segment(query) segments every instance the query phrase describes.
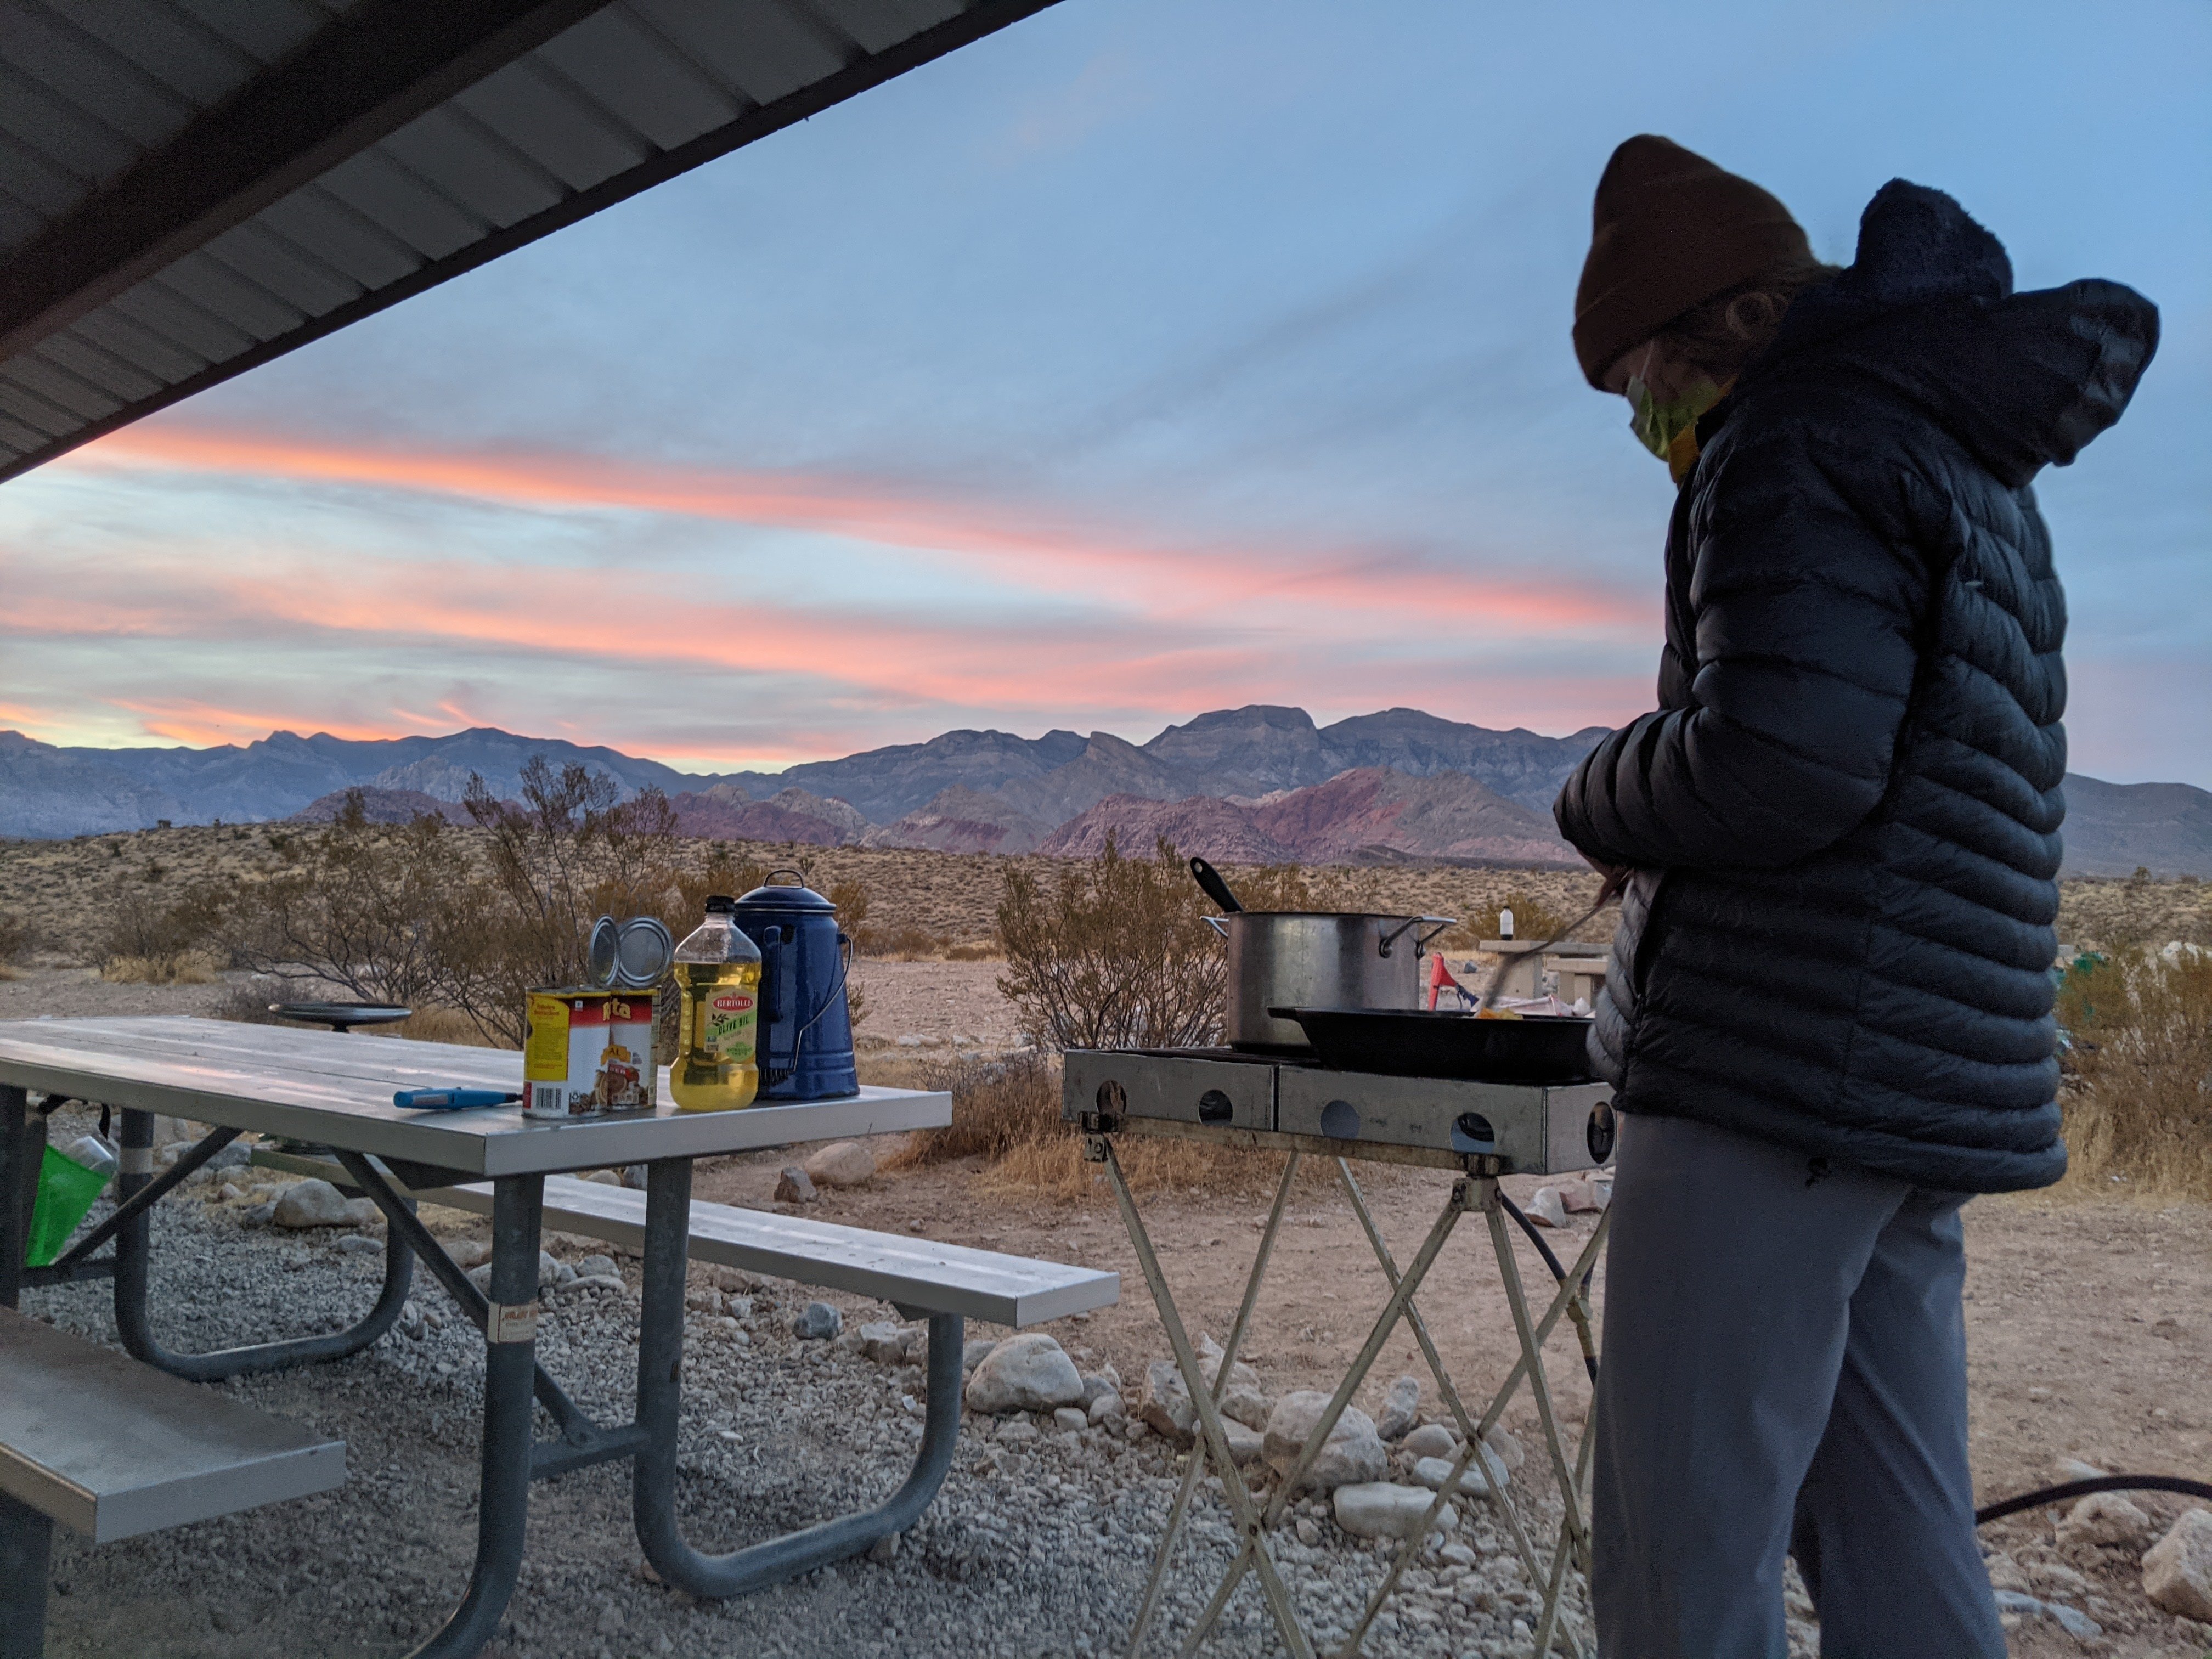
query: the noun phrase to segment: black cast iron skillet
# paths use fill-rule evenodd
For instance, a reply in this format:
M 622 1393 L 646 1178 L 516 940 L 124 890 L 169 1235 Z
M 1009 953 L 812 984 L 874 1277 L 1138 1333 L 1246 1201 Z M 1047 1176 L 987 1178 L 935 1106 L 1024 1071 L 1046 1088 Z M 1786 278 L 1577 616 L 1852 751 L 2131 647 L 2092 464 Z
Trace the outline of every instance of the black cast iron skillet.
M 1593 1022 L 1587 1017 L 1547 1016 L 1481 1019 L 1461 1012 L 1278 1007 L 1268 1009 L 1272 1017 L 1296 1021 L 1304 1030 L 1323 1067 L 1386 1075 L 1532 1085 L 1560 1084 L 1584 1081 L 1593 1075 L 1585 1042 Z

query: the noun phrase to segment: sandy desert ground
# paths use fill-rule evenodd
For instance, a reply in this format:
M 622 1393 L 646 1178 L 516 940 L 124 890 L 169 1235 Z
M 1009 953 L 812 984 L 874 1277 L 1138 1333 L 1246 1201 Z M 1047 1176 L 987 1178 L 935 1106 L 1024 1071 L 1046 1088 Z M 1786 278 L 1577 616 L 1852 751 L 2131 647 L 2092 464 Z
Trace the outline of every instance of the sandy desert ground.
M 2212 1475 L 2212 1206 L 2074 1194 L 1978 1200 L 1968 1209 L 1974 1462 L 1984 1499 L 2048 1482 L 2068 1457 L 2112 1468 Z M 234 990 L 228 982 L 167 987 L 106 984 L 83 961 L 89 926 L 121 892 L 135 896 L 198 874 L 240 873 L 257 854 L 254 838 L 226 829 L 0 848 L 0 911 L 22 915 L 44 934 L 33 965 L 0 982 L 0 1018 L 214 1012 Z M 823 1218 L 1113 1267 L 1124 1274 L 1124 1301 L 1062 1337 L 1085 1363 L 1111 1361 L 1129 1378 L 1166 1351 L 1127 1241 L 1104 1191 L 1069 1201 L 1013 1189 L 969 1163 L 884 1173 L 865 1188 L 823 1194 Z M 1249 1353 L 1272 1389 L 1327 1383 L 1357 1347 L 1384 1289 L 1373 1258 L 1337 1191 L 1320 1178 L 1300 1189 Z M 868 1074 L 890 1082 L 960 1051 L 1006 1048 L 1017 1036 L 990 961 L 866 960 L 857 969 L 871 1008 L 863 1034 Z M 2133 1548 L 2059 1547 L 2049 1511 L 1989 1528 L 1984 1537 L 2033 1587 L 2069 1586 L 2108 1632 L 2094 1651 L 2127 1659 L 2199 1655 L 2212 1633 L 2160 1615 L 2140 1594 Z M 1265 1207 L 1263 1193 L 1162 1194 L 1147 1200 L 1147 1215 L 1193 1325 L 1226 1332 Z M 817 874 L 860 873 L 871 884 L 877 918 L 952 940 L 984 939 L 1006 861 L 923 853 L 821 854 Z M 1473 1393 L 1486 1391 L 1509 1364 L 1510 1326 L 1480 1235 L 1470 1227 L 1446 1251 L 1427 1310 L 1448 1361 Z M 2063 924 L 2069 944 L 2179 938 L 2212 942 L 2212 911 L 2203 884 L 2080 882 L 2067 885 Z M 1449 915 L 1513 887 L 1568 905 L 1589 880 L 1505 872 L 1388 870 L 1358 872 L 1382 903 Z M 1362 1170 L 1393 1248 L 1409 1254 L 1441 1202 L 1441 1176 Z M 701 1196 L 768 1206 L 780 1158 L 726 1160 L 702 1172 Z M 2014 1632 L 2014 1653 L 2040 1659 L 2083 1650 L 2054 1626 L 2031 1621 Z M 1562 1342 L 1555 1378 L 1571 1418 L 1578 1419 L 1586 1392 Z M 1398 1338 L 1376 1370 L 1378 1379 L 1419 1369 L 1409 1340 Z M 2179 1505 L 2153 1496 L 2138 1500 L 2162 1530 Z M 1561 1243 L 1570 1248 L 1589 1222 L 1577 1218 Z M 1523 1275 L 1543 1271 L 1524 1249 Z

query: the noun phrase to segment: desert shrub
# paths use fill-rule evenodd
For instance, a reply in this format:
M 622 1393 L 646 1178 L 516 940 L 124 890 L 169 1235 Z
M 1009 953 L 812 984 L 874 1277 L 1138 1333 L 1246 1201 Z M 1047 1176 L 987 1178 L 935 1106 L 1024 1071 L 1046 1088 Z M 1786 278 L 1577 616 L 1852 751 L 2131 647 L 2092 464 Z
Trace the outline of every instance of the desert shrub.
M 112 981 L 149 983 L 203 983 L 211 981 L 221 963 L 222 924 L 228 903 L 222 890 L 209 884 L 188 890 L 180 898 L 161 902 L 124 894 L 114 905 L 98 952 L 101 976 Z
M 1003 952 L 996 939 L 962 941 L 947 946 L 944 952 L 945 959 L 951 962 L 969 962 L 1002 959 Z
M 471 918 L 472 872 L 465 848 L 446 820 L 428 814 L 397 826 L 370 822 L 359 791 L 353 791 L 331 822 L 289 842 L 283 868 L 242 890 L 222 918 L 222 936 L 234 963 L 291 985 L 294 995 L 326 995 L 336 987 L 361 1000 L 416 1006 L 451 995 L 451 960 Z
M 2162 954 L 2135 950 L 2070 970 L 2059 988 L 2057 1015 L 2071 1038 L 2063 1108 L 2074 1180 L 2106 1188 L 2116 1176 L 2136 1188 L 2212 1198 L 2212 952 L 2185 946 Z
M 520 769 L 521 799 L 513 801 L 495 799 L 479 777 L 472 776 L 463 805 L 486 836 L 484 876 L 465 889 L 465 904 L 443 952 L 447 1000 L 471 1019 L 483 1036 L 500 1046 L 520 1046 L 526 1030 L 526 997 L 531 988 L 587 983 L 589 927 L 598 915 L 674 915 L 684 872 L 675 816 L 664 794 L 650 789 L 624 801 L 616 781 L 572 762 L 556 773 L 542 757 L 532 757 Z M 680 937 L 696 920 L 696 914 L 672 929 Z
M 1157 1048 L 1210 1043 L 1218 1037 L 1225 987 L 1226 958 L 1218 936 L 1200 920 L 1211 908 L 1172 848 L 1163 840 L 1150 860 L 1122 857 L 1110 838 L 1098 859 L 1067 866 L 1050 890 L 1020 866 L 1009 867 L 997 916 L 997 934 L 1009 966 L 997 985 L 1040 1042 L 1058 1048 Z
M 1110 1202 L 1110 1190 L 1100 1167 L 1082 1162 L 1079 1132 L 1061 1119 L 1060 1057 L 1045 1050 L 1024 1050 L 998 1059 L 967 1058 L 927 1066 L 920 1079 L 921 1086 L 949 1090 L 954 1097 L 951 1125 L 917 1133 L 887 1161 L 891 1167 L 911 1167 L 974 1158 L 994 1182 L 1063 1199 Z M 1198 1142 L 1129 1135 L 1118 1138 L 1115 1150 L 1132 1187 L 1140 1190 L 1216 1192 L 1261 1188 L 1280 1176 L 1280 1157 Z
M 950 947 L 946 939 L 924 928 L 907 923 L 896 927 L 873 927 L 856 937 L 865 955 L 878 958 L 902 961 L 932 960 L 944 957 Z
M 11 912 L 0 912 L 0 965 L 19 963 L 32 949 L 36 939 L 35 930 L 27 921 Z

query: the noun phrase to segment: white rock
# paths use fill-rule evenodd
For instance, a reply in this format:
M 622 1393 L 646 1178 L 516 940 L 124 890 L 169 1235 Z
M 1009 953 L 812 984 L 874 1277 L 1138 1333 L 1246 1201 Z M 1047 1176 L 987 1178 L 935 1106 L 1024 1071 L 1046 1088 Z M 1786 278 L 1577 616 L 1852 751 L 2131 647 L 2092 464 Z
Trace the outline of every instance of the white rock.
M 1249 1465 L 1264 1455 L 1265 1434 L 1234 1419 L 1224 1419 L 1223 1426 L 1233 1461 L 1240 1467 Z
M 1370 1419 L 1356 1407 L 1347 1407 L 1333 1427 L 1303 1484 L 1327 1492 L 1344 1485 L 1376 1482 L 1387 1468 L 1387 1453 Z M 1279 1474 L 1287 1479 L 1306 1440 L 1328 1406 L 1329 1396 L 1316 1391 L 1301 1389 L 1285 1395 L 1277 1404 L 1265 1431 L 1265 1456 Z
M 1376 1420 L 1376 1431 L 1385 1442 L 1395 1442 L 1403 1437 L 1415 1425 L 1420 1395 L 1420 1382 L 1417 1377 L 1407 1374 L 1394 1380 L 1387 1391 L 1382 1410 Z
M 2193 1509 L 2185 1512 L 2165 1537 L 2142 1557 L 2142 1582 L 2145 1593 L 2154 1604 L 2169 1613 L 2212 1623 L 2212 1510 Z
M 1218 1381 L 1224 1351 L 1209 1334 L 1201 1333 L 1196 1351 L 1200 1372 L 1210 1387 Z M 1257 1374 L 1249 1364 L 1240 1359 L 1231 1366 L 1228 1389 L 1231 1391 L 1247 1389 L 1257 1392 L 1260 1387 Z
M 1525 1460 L 1525 1453 L 1514 1436 L 1501 1425 L 1492 1426 L 1484 1437 L 1486 1445 L 1507 1471 L 1516 1471 L 1522 1468 Z
M 1522 1207 L 1528 1218 L 1538 1226 L 1553 1229 L 1564 1228 L 1566 1224 L 1566 1209 L 1559 1191 L 1556 1187 L 1547 1186 L 1539 1188 Z
M 489 1243 L 471 1238 L 441 1241 L 452 1261 L 465 1272 L 477 1267 L 490 1260 L 491 1250 Z
M 1443 1457 L 1448 1459 L 1455 1455 L 1459 1446 L 1459 1438 L 1449 1426 L 1440 1423 L 1431 1423 L 1416 1427 L 1407 1435 L 1400 1447 L 1401 1453 L 1415 1459 Z
M 1073 1361 L 1048 1334 L 1030 1331 L 999 1342 L 969 1376 L 963 1396 L 968 1408 L 980 1413 L 996 1413 L 1009 1411 L 1045 1411 L 1079 1401 L 1084 1395 L 1082 1378 Z
M 346 1224 L 350 1219 L 349 1202 L 331 1182 L 317 1178 L 308 1178 L 289 1185 L 277 1198 L 272 1219 L 276 1225 L 297 1229 Z
M 876 1173 L 877 1163 L 872 1152 L 859 1142 L 848 1140 L 824 1146 L 805 1160 L 804 1171 L 817 1187 L 846 1188 L 864 1184 Z
M 1089 1419 L 1086 1413 L 1081 1408 L 1073 1406 L 1063 1406 L 1054 1409 L 1053 1415 L 1055 1427 L 1061 1431 L 1079 1431 L 1089 1425 Z
M 1474 1566 L 1478 1558 L 1474 1550 L 1465 1543 L 1454 1541 L 1444 1545 L 1439 1552 L 1440 1558 L 1449 1565 L 1467 1568 Z
M 2138 1506 L 2116 1492 L 2091 1493 L 2077 1502 L 2057 1527 L 2057 1539 L 2062 1544 L 2124 1545 L 2139 1542 L 2153 1530 L 2150 1517 Z
M 1188 1445 L 1193 1437 L 1195 1411 L 1180 1371 L 1172 1359 L 1161 1359 L 1148 1364 L 1139 1394 L 1137 1416 L 1146 1425 L 1178 1445 Z
M 1233 1382 L 1221 1401 L 1221 1409 L 1224 1417 L 1256 1430 L 1264 1431 L 1274 1403 L 1272 1398 L 1259 1389 L 1238 1384 Z
M 811 1177 L 800 1166 L 792 1165 L 781 1169 L 773 1195 L 774 1201 L 787 1203 L 805 1203 L 816 1201 L 818 1194 Z
M 1126 1416 L 1126 1407 L 1119 1392 L 1110 1391 L 1093 1400 L 1087 1410 L 1087 1420 L 1094 1425 L 1116 1423 Z
M 574 1265 L 578 1278 L 605 1277 L 620 1278 L 619 1269 L 614 1259 L 602 1252 L 584 1255 Z
M 908 1334 L 906 1328 L 894 1322 L 871 1322 L 859 1327 L 860 1351 L 870 1360 L 879 1364 L 896 1364 L 906 1363 Z
M 1334 1512 L 1339 1528 L 1356 1536 L 1407 1539 L 1416 1535 L 1421 1528 L 1434 1498 L 1430 1491 L 1380 1481 L 1340 1484 L 1333 1492 Z

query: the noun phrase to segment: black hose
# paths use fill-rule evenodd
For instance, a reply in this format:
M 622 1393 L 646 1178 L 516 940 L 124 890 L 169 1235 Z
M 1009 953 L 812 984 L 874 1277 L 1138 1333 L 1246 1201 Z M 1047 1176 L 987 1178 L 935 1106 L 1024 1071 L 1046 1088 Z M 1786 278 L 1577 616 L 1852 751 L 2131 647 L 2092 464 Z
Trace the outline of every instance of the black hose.
M 1536 1247 L 1557 1284 L 1563 1284 L 1567 1275 L 1565 1267 L 1546 1239 L 1528 1216 L 1500 1189 L 1496 1194 L 1498 1202 Z M 1583 1348 L 1584 1366 L 1593 1386 L 1597 1377 L 1597 1362 L 1584 1314 L 1578 1309 L 1573 1312 Z M 1581 1285 L 1581 1300 L 1586 1307 L 1590 1291 L 1594 1267 L 1583 1274 Z
M 2212 1484 L 2172 1476 L 2138 1474 L 2112 1474 L 2070 1481 L 2040 1489 L 1984 1506 L 1976 1512 L 1977 1527 L 2028 1510 L 2104 1492 L 2154 1491 L 2212 1499 Z

